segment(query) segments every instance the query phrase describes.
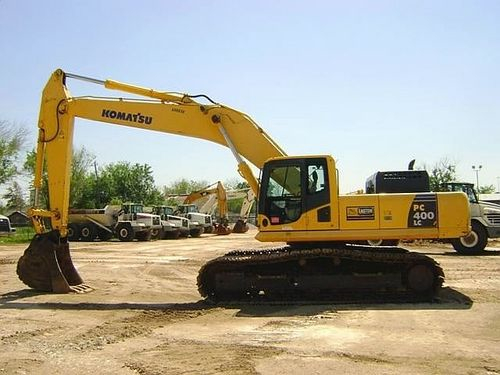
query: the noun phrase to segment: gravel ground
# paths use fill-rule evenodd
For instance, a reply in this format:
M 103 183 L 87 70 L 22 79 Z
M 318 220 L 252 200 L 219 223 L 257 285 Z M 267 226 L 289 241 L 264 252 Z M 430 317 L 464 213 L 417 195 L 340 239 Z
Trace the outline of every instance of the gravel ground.
M 58 295 L 35 292 L 20 282 L 15 272 L 16 263 L 26 245 L 0 246 L 0 373 L 13 374 L 301 374 L 500 374 L 500 245 L 493 241 L 484 255 L 468 257 L 457 255 L 450 246 L 439 244 L 408 244 L 411 250 L 424 253 L 439 261 L 446 274 L 444 288 L 435 302 L 418 304 L 356 304 L 225 306 L 211 305 L 201 300 L 196 287 L 196 274 L 203 263 L 230 250 L 267 246 L 253 239 L 254 232 L 224 236 L 205 235 L 197 239 L 125 243 L 117 242 L 71 244 L 74 262 L 87 283 L 95 289 L 91 293 Z

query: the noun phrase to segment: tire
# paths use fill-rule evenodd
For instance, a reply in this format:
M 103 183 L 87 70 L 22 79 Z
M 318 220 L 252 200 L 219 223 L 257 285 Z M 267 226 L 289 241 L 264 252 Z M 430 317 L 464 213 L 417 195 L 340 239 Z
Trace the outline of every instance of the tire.
M 130 224 L 119 224 L 116 229 L 116 234 L 119 240 L 123 242 L 129 242 L 133 240 L 134 238 L 134 232 Z
M 204 229 L 202 228 L 197 228 L 195 229 L 191 229 L 189 233 L 191 237 L 196 238 L 200 237 L 204 232 Z
M 108 241 L 113 237 L 113 233 L 106 230 L 102 228 L 98 228 L 98 236 L 101 241 Z
M 163 239 L 165 235 L 163 228 L 155 228 L 151 230 L 151 239 L 157 240 L 158 239 Z
M 176 231 L 165 232 L 164 239 L 177 239 L 179 238 L 181 234 L 179 230 L 174 230 Z
M 368 240 L 366 241 L 368 245 L 373 246 L 396 246 L 399 244 L 399 240 L 384 240 L 378 239 L 376 240 Z
M 467 235 L 451 241 L 453 247 L 459 254 L 466 255 L 475 255 L 481 253 L 485 248 L 487 244 L 488 238 L 487 232 L 483 225 L 473 220 L 471 233 Z
M 152 233 L 151 230 L 147 230 L 145 231 L 137 232 L 135 236 L 136 237 L 138 241 L 147 241 L 151 240 Z
M 89 224 L 85 224 L 81 225 L 80 230 L 80 237 L 82 241 L 91 242 L 95 240 L 97 236 L 97 232 L 96 227 L 94 224 L 88 223 Z
M 80 238 L 80 229 L 78 225 L 78 224 L 77 224 L 72 223 L 68 224 L 68 232 L 67 237 L 68 241 L 78 241 Z

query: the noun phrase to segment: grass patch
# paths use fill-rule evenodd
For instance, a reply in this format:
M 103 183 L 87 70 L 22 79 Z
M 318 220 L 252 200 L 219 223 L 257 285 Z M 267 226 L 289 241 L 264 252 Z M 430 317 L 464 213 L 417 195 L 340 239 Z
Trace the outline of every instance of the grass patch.
M 30 227 L 20 227 L 16 228 L 16 232 L 0 236 L 0 244 L 25 243 L 29 243 L 32 239 L 35 234 L 34 228 Z

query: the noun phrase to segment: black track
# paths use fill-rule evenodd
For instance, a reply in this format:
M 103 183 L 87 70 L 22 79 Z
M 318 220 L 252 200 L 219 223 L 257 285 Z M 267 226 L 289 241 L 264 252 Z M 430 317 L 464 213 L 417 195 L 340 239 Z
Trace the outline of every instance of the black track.
M 280 248 L 261 250 L 234 251 L 206 263 L 200 270 L 198 277 L 198 288 L 201 295 L 214 302 L 250 302 L 299 301 L 303 303 L 327 301 L 351 302 L 416 302 L 432 300 L 442 285 L 444 278 L 443 270 L 432 258 L 397 247 L 372 247 L 347 245 L 342 247 L 295 248 L 288 246 Z

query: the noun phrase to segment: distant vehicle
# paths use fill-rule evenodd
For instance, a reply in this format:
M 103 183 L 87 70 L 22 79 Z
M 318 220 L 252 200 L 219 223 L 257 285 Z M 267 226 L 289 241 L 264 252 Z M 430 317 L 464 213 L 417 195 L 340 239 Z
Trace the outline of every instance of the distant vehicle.
M 109 240 L 115 235 L 121 241 L 131 241 L 135 238 L 141 241 L 145 241 L 150 239 L 152 230 L 162 228 L 160 216 L 144 213 L 142 204 L 132 203 L 124 203 L 121 205 L 108 205 L 102 209 L 69 209 L 68 240 L 73 241 L 92 241 L 98 238 L 103 241 Z
M 211 215 L 200 213 L 198 207 L 194 204 L 180 204 L 175 211 L 175 215 L 187 218 L 191 221 L 201 223 L 204 229 L 204 233 L 212 233 L 213 229 L 213 223 Z
M 184 217 L 174 215 L 174 211 L 173 207 L 162 205 L 156 205 L 148 209 L 152 214 L 159 215 L 164 229 L 166 225 L 175 225 L 178 229 L 177 234 L 170 233 L 165 230 L 163 238 L 175 238 L 179 236 L 186 237 L 190 236 L 193 237 L 199 237 L 204 231 L 203 225 Z M 162 235 L 159 236 L 162 238 Z
M 456 182 L 442 184 L 440 191 L 463 191 L 468 197 L 470 205 L 471 220 L 472 230 L 470 234 L 453 241 L 452 242 L 453 246 L 457 252 L 464 254 L 475 254 L 483 251 L 487 244 L 488 238 L 500 238 L 500 205 L 484 201 L 480 201 L 472 183 Z
M 0 216 L 0 234 L 9 234 L 14 232 L 17 230 L 14 228 L 12 228 L 9 218 L 5 216 L 1 215 Z

